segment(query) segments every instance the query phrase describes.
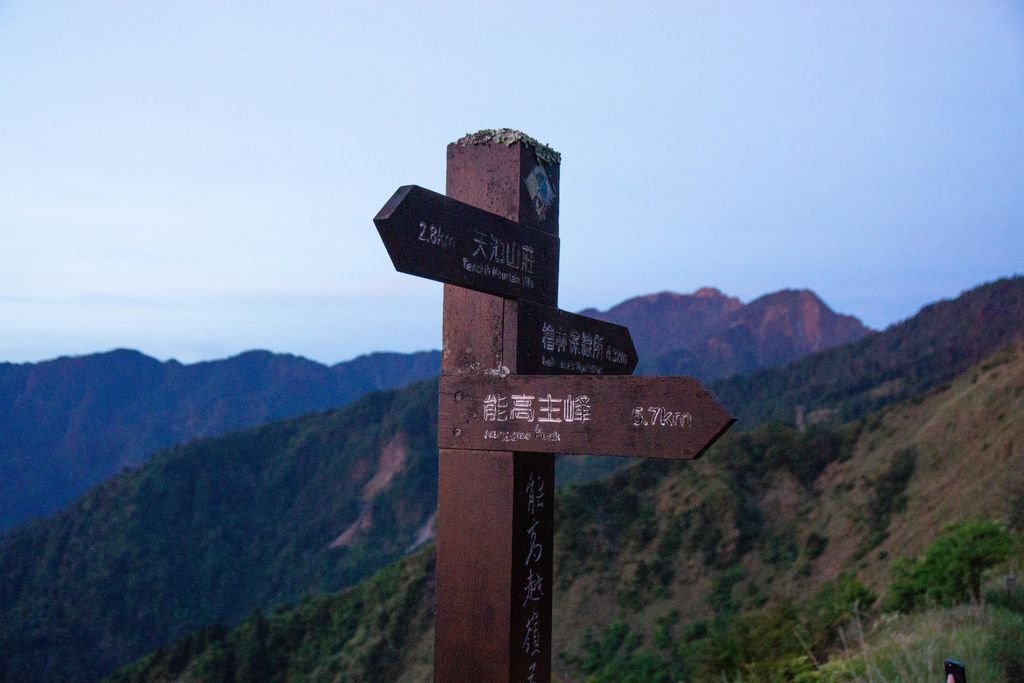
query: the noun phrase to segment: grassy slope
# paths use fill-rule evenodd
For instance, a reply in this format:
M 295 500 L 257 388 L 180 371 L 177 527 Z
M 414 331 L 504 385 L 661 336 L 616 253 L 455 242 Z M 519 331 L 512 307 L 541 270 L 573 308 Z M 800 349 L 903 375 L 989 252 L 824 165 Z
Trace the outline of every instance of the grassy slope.
M 624 621 L 634 632 L 650 634 L 657 619 L 679 609 L 682 624 L 711 617 L 724 609 L 751 609 L 784 599 L 805 600 L 842 571 L 850 570 L 878 593 L 886 585 L 890 560 L 918 553 L 950 524 L 974 517 L 1006 519 L 1024 487 L 1024 474 L 1019 466 L 1024 437 L 1024 346 L 980 364 L 948 386 L 924 397 L 892 407 L 845 432 L 850 441 L 835 448 L 836 457 L 809 487 L 802 483 L 791 465 L 750 472 L 785 457 L 778 449 L 801 453 L 797 465 L 810 454 L 830 451 L 810 444 L 812 433 L 790 440 L 779 434 L 760 442 L 755 433 L 728 438 L 697 463 L 674 466 L 648 462 L 625 472 L 611 482 L 568 491 L 560 500 L 560 515 L 581 514 L 587 521 L 581 525 L 559 524 L 555 572 L 562 584 L 554 602 L 559 619 L 553 650 L 579 658 L 586 629 L 598 633 L 614 621 Z M 893 476 L 893 464 L 911 452 L 915 464 L 903 488 Z M 567 680 L 575 680 L 577 669 L 562 663 L 558 673 Z
M 818 486 L 826 534 L 835 541 L 829 548 L 837 563 L 849 564 L 857 550 L 850 551 L 870 516 L 877 490 L 866 483 L 880 480 L 900 454 L 913 453 L 915 470 L 905 490 L 906 506 L 887 527 L 888 536 L 878 547 L 876 553 L 863 559 L 861 574 L 869 585 L 880 587 L 885 580 L 884 565 L 873 560 L 878 554 L 903 555 L 919 553 L 946 525 L 973 517 L 1006 519 L 1015 496 L 1024 489 L 1024 470 L 1020 466 L 1024 445 L 1024 346 L 998 353 L 923 399 L 910 401 L 871 417 L 855 450 L 855 458 L 826 470 Z M 826 576 L 836 574 L 831 560 L 819 559 Z M 855 487 L 845 491 L 851 481 Z
M 1024 656 L 1024 614 L 1011 612 L 989 604 L 934 608 L 908 615 L 888 614 L 869 626 L 855 620 L 844 629 L 845 639 L 843 648 L 827 661 L 818 662 L 817 671 L 820 677 L 811 681 L 854 683 L 877 681 L 888 683 L 913 683 L 943 680 L 942 660 L 949 657 L 965 662 L 970 681 L 1017 683 L 1024 674 L 1020 666 Z

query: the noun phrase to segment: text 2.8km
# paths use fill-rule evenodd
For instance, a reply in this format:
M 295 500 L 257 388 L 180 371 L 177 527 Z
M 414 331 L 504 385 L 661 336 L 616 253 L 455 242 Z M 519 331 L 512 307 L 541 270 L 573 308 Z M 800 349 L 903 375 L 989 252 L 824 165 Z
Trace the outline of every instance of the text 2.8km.
M 420 231 L 418 239 L 431 245 L 447 249 L 452 247 L 455 242 L 454 237 L 444 232 L 441 226 L 431 224 L 421 221 L 419 224 Z
M 671 427 L 688 427 L 692 425 L 693 418 L 689 412 L 672 411 L 663 407 L 647 407 L 645 411 L 644 407 L 635 407 L 632 411 L 633 427 L 652 427 L 656 426 Z

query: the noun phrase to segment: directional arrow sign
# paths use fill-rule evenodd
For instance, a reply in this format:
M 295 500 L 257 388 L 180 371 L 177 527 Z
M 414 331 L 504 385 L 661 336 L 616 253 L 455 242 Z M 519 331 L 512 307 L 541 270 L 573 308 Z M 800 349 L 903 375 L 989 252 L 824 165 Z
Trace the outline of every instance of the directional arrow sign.
M 697 379 L 682 377 L 653 377 L 510 375 L 503 377 L 468 375 L 441 377 L 439 408 L 439 448 L 579 454 L 641 456 L 677 459 L 698 458 L 736 420 Z
M 519 301 L 517 321 L 517 372 L 527 374 L 561 375 L 570 374 L 613 375 L 631 375 L 639 359 L 629 331 L 626 327 L 526 301 Z
M 420 187 L 412 185 L 400 187 L 373 220 L 395 267 L 399 271 L 508 298 L 523 299 L 553 306 L 557 299 L 559 242 L 556 237 Z

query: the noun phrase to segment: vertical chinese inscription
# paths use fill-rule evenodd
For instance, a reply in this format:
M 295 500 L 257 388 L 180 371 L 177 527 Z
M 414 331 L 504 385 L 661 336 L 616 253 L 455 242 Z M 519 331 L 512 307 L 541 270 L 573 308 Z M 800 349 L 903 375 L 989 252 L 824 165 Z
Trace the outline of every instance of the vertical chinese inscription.
M 547 455 L 521 457 L 516 465 L 514 512 L 516 517 L 511 592 L 513 617 L 511 650 L 514 671 L 511 680 L 533 682 L 550 680 L 550 668 L 552 564 L 554 458 Z
M 531 469 L 529 473 L 524 493 L 527 521 L 529 525 L 526 529 L 526 558 L 524 564 L 527 570 L 527 575 L 522 588 L 523 606 L 526 610 L 527 618 L 523 634 L 522 646 L 523 652 L 527 659 L 527 681 L 537 681 L 538 660 L 542 655 L 541 612 L 538 608 L 545 591 L 544 580 L 545 574 L 540 563 L 544 557 L 545 549 L 537 528 L 542 524 L 540 515 L 546 504 L 545 480 Z

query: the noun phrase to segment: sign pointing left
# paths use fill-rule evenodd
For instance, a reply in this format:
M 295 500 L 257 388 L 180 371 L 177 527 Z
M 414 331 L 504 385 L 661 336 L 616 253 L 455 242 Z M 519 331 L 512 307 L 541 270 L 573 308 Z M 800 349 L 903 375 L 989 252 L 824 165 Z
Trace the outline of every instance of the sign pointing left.
M 557 237 L 417 186 L 411 185 L 399 188 L 373 220 L 397 271 L 508 298 L 527 300 L 554 307 L 557 299 L 559 242 Z

